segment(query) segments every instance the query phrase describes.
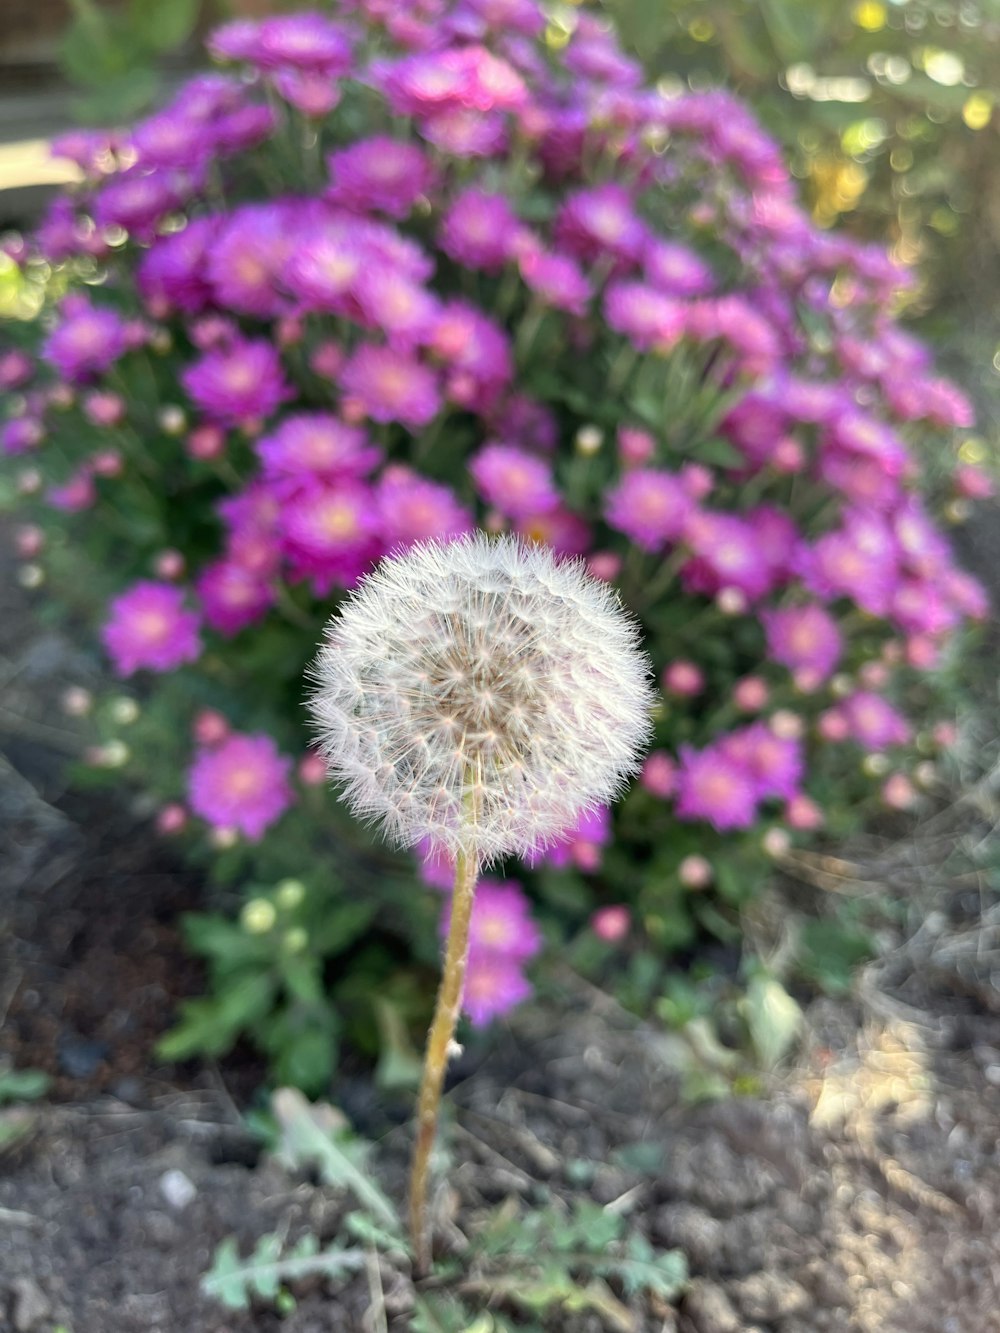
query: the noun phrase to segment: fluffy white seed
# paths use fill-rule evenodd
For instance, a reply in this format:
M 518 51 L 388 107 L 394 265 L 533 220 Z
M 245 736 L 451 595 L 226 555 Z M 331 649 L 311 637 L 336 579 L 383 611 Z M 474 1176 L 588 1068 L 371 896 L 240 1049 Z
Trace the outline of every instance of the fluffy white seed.
M 480 533 L 449 544 L 425 543 L 383 563 L 357 587 L 330 623 L 311 673 L 315 686 L 310 702 L 329 772 L 357 816 L 380 824 L 389 840 L 404 846 L 426 838 L 443 853 L 475 856 L 481 864 L 538 848 L 572 827 L 582 812 L 614 797 L 635 769 L 648 737 L 652 696 L 649 661 L 639 646 L 639 630 L 608 585 L 591 577 L 582 562 L 557 562 L 549 549 Z

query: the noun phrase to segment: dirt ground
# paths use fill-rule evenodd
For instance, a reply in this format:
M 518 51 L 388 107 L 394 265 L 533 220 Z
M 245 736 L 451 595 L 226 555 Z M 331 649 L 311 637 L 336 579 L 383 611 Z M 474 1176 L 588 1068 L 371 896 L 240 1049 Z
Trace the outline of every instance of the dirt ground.
M 1000 1025 L 993 978 L 1000 963 L 1000 917 L 968 886 L 941 896 L 935 917 L 867 970 L 851 1002 L 814 1001 L 798 1060 L 761 1098 L 685 1106 L 664 1038 L 568 975 L 560 1004 L 527 1007 L 462 1065 L 451 1092 L 450 1183 L 438 1196 L 439 1249 L 460 1256 L 467 1239 L 503 1201 L 590 1198 L 625 1215 L 658 1247 L 684 1250 L 692 1278 L 675 1307 L 632 1304 L 634 1333 L 989 1333 L 1000 1328 Z M 55 1081 L 45 1104 L 0 1111 L 0 1132 L 16 1120 L 20 1131 L 0 1153 L 0 1329 L 5 1333 L 232 1333 L 283 1328 L 288 1333 L 400 1333 L 409 1328 L 415 1288 L 409 1274 L 384 1260 L 333 1292 L 315 1278 L 296 1286 L 292 1312 L 229 1313 L 200 1295 L 198 1281 L 223 1237 L 236 1235 L 244 1252 L 264 1232 L 336 1238 L 348 1204 L 334 1193 L 264 1157 L 241 1117 L 260 1072 L 244 1051 L 220 1066 L 163 1067 L 150 1052 L 178 1000 L 200 987 L 198 967 L 183 953 L 173 921 L 198 899 L 198 885 L 169 862 L 138 811 L 65 790 L 63 759 L 82 744 L 78 727 L 60 715 L 56 700 L 67 684 L 87 683 L 96 667 L 59 636 L 38 630 L 28 599 L 16 588 L 8 550 L 0 563 L 0 1058 L 47 1071 Z M 377 1139 L 375 1168 L 392 1196 L 401 1191 L 409 1134 L 366 1087 L 335 1089 L 363 1132 Z M 594 1314 L 554 1316 L 546 1326 L 561 1333 L 597 1333 L 607 1326 Z

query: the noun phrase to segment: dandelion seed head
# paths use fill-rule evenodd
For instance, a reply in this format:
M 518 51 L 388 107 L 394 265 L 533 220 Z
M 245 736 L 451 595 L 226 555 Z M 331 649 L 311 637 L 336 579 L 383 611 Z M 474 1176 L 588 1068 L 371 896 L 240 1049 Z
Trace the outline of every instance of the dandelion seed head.
M 591 577 L 582 562 L 558 562 L 549 549 L 477 533 L 447 544 L 424 543 L 382 563 L 358 588 L 331 622 L 311 673 L 316 684 L 310 702 L 329 772 L 358 816 L 380 824 L 390 841 L 410 846 L 424 839 L 437 853 L 474 856 L 482 864 L 547 844 L 574 825 L 581 813 L 613 798 L 637 767 L 648 735 L 652 695 L 648 660 L 640 648 L 638 630 L 609 586 Z

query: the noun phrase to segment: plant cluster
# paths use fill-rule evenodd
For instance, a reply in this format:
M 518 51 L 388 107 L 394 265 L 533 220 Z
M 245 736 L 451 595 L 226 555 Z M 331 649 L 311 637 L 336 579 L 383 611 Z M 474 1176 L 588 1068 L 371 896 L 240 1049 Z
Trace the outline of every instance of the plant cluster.
M 871 801 L 906 809 L 934 779 L 932 755 L 950 742 L 948 726 L 919 730 L 956 631 L 987 609 L 982 589 L 958 567 L 935 515 L 990 491 L 990 479 L 958 458 L 972 410 L 891 313 L 909 277 L 879 249 L 818 231 L 800 207 L 779 149 L 738 100 L 718 92 L 671 96 L 648 87 L 607 26 L 584 11 L 556 22 L 533 0 L 426 0 L 406 7 L 352 0 L 334 17 L 313 13 L 226 24 L 209 41 L 221 71 L 196 77 L 163 109 L 126 131 L 73 133 L 56 146 L 80 166 L 81 186 L 56 200 L 33 238 L 6 246 L 25 273 L 49 279 L 40 346 L 0 354 L 7 406 L 0 434 L 24 582 L 82 619 L 137 698 L 66 699 L 93 719 L 90 777 L 141 785 L 155 800 L 158 826 L 247 898 L 231 953 L 221 923 L 198 930 L 223 990 L 188 1013 L 170 1053 L 225 1047 L 244 1027 L 306 1087 L 323 1086 L 343 1021 L 363 1049 L 425 1014 L 438 911 L 407 862 L 387 855 L 337 808 L 304 727 L 301 676 L 336 601 L 386 554 L 483 529 L 549 545 L 559 558 L 582 557 L 640 619 L 659 682 L 655 747 L 624 802 L 589 813 L 566 839 L 526 860 L 516 883 L 480 896 L 482 956 L 504 964 L 469 980 L 472 1019 L 484 1023 L 529 991 L 522 967 L 539 942 L 531 911 L 555 941 L 582 930 L 617 952 L 686 947 L 700 927 L 722 932 L 792 841 L 847 827 Z M 417 867 L 428 883 L 452 882 L 453 866 L 431 845 Z M 364 902 L 364 931 L 328 927 Z

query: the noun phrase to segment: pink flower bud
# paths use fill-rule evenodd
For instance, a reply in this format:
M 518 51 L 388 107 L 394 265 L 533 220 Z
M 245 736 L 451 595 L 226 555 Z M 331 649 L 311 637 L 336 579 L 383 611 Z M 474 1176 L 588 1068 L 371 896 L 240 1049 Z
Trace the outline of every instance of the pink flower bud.
M 589 570 L 594 577 L 607 581 L 613 581 L 620 572 L 622 563 L 621 558 L 614 552 L 595 552 L 589 557 L 587 562 Z
M 595 911 L 590 920 L 591 929 L 598 938 L 609 943 L 616 943 L 627 937 L 631 924 L 631 915 L 627 907 L 620 904 L 605 906 Z
M 186 428 L 187 421 L 184 411 L 178 404 L 166 404 L 160 408 L 157 414 L 157 422 L 163 432 L 170 436 L 180 436 Z
M 326 779 L 326 765 L 321 755 L 314 751 L 310 751 L 300 760 L 297 770 L 299 780 L 306 786 L 322 786 Z
M 750 676 L 737 682 L 734 688 L 733 697 L 736 707 L 745 712 L 756 712 L 766 707 L 769 700 L 769 691 L 765 682 L 760 677 Z
M 15 532 L 15 547 L 18 555 L 26 559 L 33 559 L 43 550 L 45 543 L 45 535 L 41 528 L 31 524 L 18 527 Z
M 220 315 L 209 315 L 198 319 L 188 328 L 193 343 L 201 350 L 207 350 L 229 341 L 235 333 L 235 327 L 231 321 Z
M 91 470 L 94 475 L 108 478 L 120 476 L 124 468 L 123 458 L 119 451 L 114 449 L 103 449 L 91 456 L 89 463 Z
M 786 475 L 798 474 L 804 469 L 806 461 L 804 451 L 800 443 L 792 437 L 783 437 L 777 441 L 771 455 L 770 462 L 775 471 Z
M 27 468 L 18 473 L 16 483 L 18 493 L 22 495 L 29 495 L 36 494 L 42 487 L 42 473 L 36 468 Z
M 956 743 L 958 734 L 956 725 L 950 721 L 942 721 L 935 724 L 932 733 L 933 740 L 940 748 L 949 748 Z
M 696 500 L 703 499 L 711 493 L 714 485 L 714 479 L 710 470 L 702 464 L 694 463 L 688 463 L 681 468 L 679 474 L 682 485 L 689 496 Z
M 210 461 L 221 456 L 225 448 L 226 438 L 223 429 L 217 425 L 206 423 L 195 427 L 187 436 L 186 449 L 191 458 L 202 461 Z
M 793 673 L 793 685 L 798 692 L 804 694 L 814 693 L 821 686 L 823 678 L 821 673 L 815 669 L 807 668 L 800 668 Z
M 602 857 L 600 845 L 588 841 L 580 840 L 572 842 L 571 851 L 571 858 L 576 867 L 585 873 L 594 873 L 600 868 Z
M 703 856 L 695 854 L 684 857 L 678 868 L 678 876 L 682 885 L 688 889 L 699 890 L 708 886 L 712 881 L 714 873 L 710 862 Z
M 227 719 L 217 711 L 209 709 L 203 709 L 196 715 L 193 725 L 193 733 L 197 742 L 202 745 L 214 745 L 220 743 L 229 735 L 230 727 Z
M 803 794 L 797 794 L 788 801 L 784 813 L 785 820 L 791 828 L 803 831 L 810 831 L 821 827 L 825 821 L 820 807 L 810 798 Z
M 318 345 L 313 352 L 309 360 L 310 367 L 315 374 L 323 378 L 334 379 L 338 376 L 344 360 L 344 353 L 339 344 L 333 341 L 327 341 Z
M 825 711 L 820 715 L 817 725 L 818 732 L 822 739 L 833 742 L 838 742 L 846 739 L 849 729 L 847 719 L 835 709 Z
M 887 666 L 884 662 L 874 661 L 864 664 L 858 674 L 859 680 L 866 689 L 880 691 L 887 683 L 889 679 L 889 671 Z
M 686 660 L 677 660 L 666 667 L 661 676 L 661 680 L 664 690 L 679 697 L 694 697 L 703 690 L 705 682 L 703 672 L 693 663 Z
M 992 478 L 982 469 L 968 465 L 964 465 L 957 468 L 955 475 L 955 484 L 957 493 L 965 498 L 976 499 L 984 499 L 992 497 L 995 493 L 995 488 Z
M 162 835 L 168 836 L 179 832 L 185 825 L 187 821 L 187 813 L 183 806 L 177 803 L 171 803 L 162 807 L 156 818 L 156 829 Z
M 153 568 L 158 577 L 168 580 L 175 580 L 183 574 L 185 567 L 185 561 L 183 556 L 178 550 L 168 549 L 159 553 L 155 558 Z
M 276 339 L 280 347 L 289 347 L 294 346 L 301 342 L 303 334 L 303 324 L 300 318 L 293 316 L 285 316 L 279 320 L 276 329 Z
M 119 394 L 111 391 L 94 390 L 84 397 L 82 405 L 84 414 L 91 423 L 100 427 L 110 427 L 118 424 L 124 419 L 126 408 L 124 400 Z
M 905 647 L 905 657 L 907 664 L 918 670 L 930 670 L 937 666 L 941 657 L 941 645 L 927 636 L 916 635 L 907 640 Z
M 902 811 L 912 808 L 917 799 L 917 794 L 915 789 L 907 776 L 901 773 L 895 773 L 888 778 L 882 788 L 882 800 L 889 808 Z
M 623 427 L 618 432 L 617 440 L 619 457 L 623 465 L 627 467 L 640 466 L 650 460 L 655 454 L 655 440 L 648 432 L 634 428 Z
M 648 754 L 643 764 L 639 780 L 640 784 L 645 790 L 658 797 L 667 798 L 673 794 L 676 786 L 676 765 L 672 757 L 664 750 L 656 750 Z

